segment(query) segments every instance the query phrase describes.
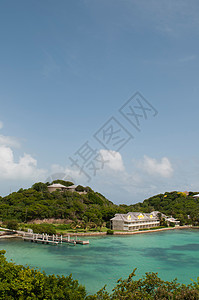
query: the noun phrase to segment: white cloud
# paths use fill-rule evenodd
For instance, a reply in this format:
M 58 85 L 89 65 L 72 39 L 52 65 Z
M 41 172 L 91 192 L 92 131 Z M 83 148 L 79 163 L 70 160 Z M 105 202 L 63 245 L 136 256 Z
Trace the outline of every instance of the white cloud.
M 143 160 L 139 162 L 138 161 L 138 166 L 149 174 L 154 175 L 159 175 L 166 178 L 171 177 L 173 173 L 173 169 L 171 164 L 168 158 L 167 157 L 163 157 L 159 163 L 156 159 L 152 158 L 151 158 L 145 155 Z
M 19 148 L 20 146 L 20 144 L 18 140 L 14 137 L 7 136 L 1 135 L 0 135 L 0 146 L 7 146 Z
M 22 179 L 25 180 L 40 180 L 44 178 L 46 173 L 46 171 L 42 169 L 38 169 L 37 166 L 37 160 L 35 159 L 30 155 L 25 153 L 19 159 L 17 163 L 14 158 L 14 153 L 12 148 L 19 148 L 20 144 L 17 138 L 0 134 L 0 179 L 3 180 L 15 180 L 17 181 Z M 0 120 L 0 129 L 2 129 L 3 125 L 3 124 Z
M 120 153 L 112 150 L 108 150 L 102 149 L 99 151 L 102 156 L 104 161 L 105 161 L 105 166 L 112 170 L 117 171 L 123 171 L 125 170 L 122 157 Z
M 17 139 L 17 138 L 9 136 L 7 136 L 0 134 L 0 146 L 6 146 L 19 148 L 20 146 L 20 144 L 18 140 Z M 3 123 L 4 122 L 0 121 L 0 129 L 4 128 L 3 127 Z
M 125 174 L 125 169 L 123 163 L 122 157 L 120 153 L 115 151 L 102 149 L 99 152 L 102 157 L 101 158 L 99 164 L 96 165 L 96 174 L 94 174 L 94 170 L 89 171 L 87 168 L 74 168 L 66 166 L 66 167 L 56 164 L 51 165 L 51 169 L 49 174 L 47 176 L 47 181 L 51 181 L 57 179 L 69 180 L 77 184 L 87 185 L 89 184 L 92 186 L 93 183 L 100 178 L 105 178 L 105 177 L 109 178 L 109 182 L 111 182 L 111 178 L 114 177 L 116 181 L 116 177 L 120 178 L 121 174 Z M 105 162 L 101 169 L 101 161 Z
M 20 157 L 18 162 L 14 162 L 14 155 L 12 150 L 10 147 L 3 145 L 4 146 L 0 146 L 0 178 L 2 179 L 6 179 L 17 180 L 22 179 L 26 180 L 31 179 L 37 180 L 41 178 L 46 174 L 45 170 L 39 169 L 37 169 L 37 162 L 31 155 L 27 154 L 25 154 L 21 157 Z
M 88 177 L 87 179 L 82 171 L 81 173 L 81 170 L 77 168 L 78 169 L 73 169 L 69 167 L 64 167 L 58 164 L 52 164 L 50 170 L 47 175 L 47 176 L 44 181 L 47 182 L 47 181 L 51 182 L 51 181 L 59 179 L 69 181 L 71 181 L 76 184 L 86 184 Z

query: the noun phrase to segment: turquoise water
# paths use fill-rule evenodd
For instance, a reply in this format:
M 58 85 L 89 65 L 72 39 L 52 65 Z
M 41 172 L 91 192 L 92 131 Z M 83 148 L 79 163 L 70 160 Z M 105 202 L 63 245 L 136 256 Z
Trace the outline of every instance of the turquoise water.
M 157 272 L 162 279 L 167 280 L 171 280 L 177 277 L 179 282 L 186 283 L 191 283 L 190 279 L 196 280 L 199 275 L 199 230 L 175 230 L 155 233 L 150 233 L 128 236 L 119 236 L 89 237 L 90 245 L 78 245 L 74 246 L 63 244 L 58 246 L 38 244 L 23 241 L 19 239 L 6 240 L 0 239 L 0 249 L 5 249 L 7 259 L 12 260 L 18 264 L 27 264 L 32 267 L 37 267 L 49 274 L 69 275 L 71 272 L 74 279 L 78 279 L 81 284 L 85 285 L 88 293 L 94 293 L 106 284 L 109 291 L 116 285 L 116 282 L 120 277 L 125 278 L 132 272 L 134 268 L 137 268 L 136 277 L 140 277 L 147 272 Z

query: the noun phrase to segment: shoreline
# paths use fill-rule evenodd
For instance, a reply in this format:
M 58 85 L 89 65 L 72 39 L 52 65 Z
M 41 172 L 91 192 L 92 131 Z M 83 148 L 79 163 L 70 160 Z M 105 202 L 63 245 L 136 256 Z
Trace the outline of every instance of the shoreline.
M 124 231 L 114 231 L 112 235 L 107 235 L 107 232 L 101 232 L 77 233 L 71 233 L 65 234 L 62 236 L 68 236 L 66 235 L 81 237 L 103 236 L 109 236 L 130 235 L 141 234 L 165 231 L 169 230 L 173 230 L 190 229 L 199 229 L 199 227 L 194 227 L 190 225 L 183 225 L 185 226 L 172 227 L 156 229 L 147 230 L 139 231 L 134 231 L 130 232 Z M 18 234 L 14 234 L 10 235 L 0 235 L 0 239 L 18 238 L 22 237 Z
M 157 229 L 152 230 L 134 231 L 130 232 L 126 231 L 115 231 L 114 230 L 113 235 L 128 235 L 141 234 L 155 232 L 163 231 L 167 230 L 184 229 L 194 228 L 195 229 L 199 229 L 199 227 L 195 228 L 193 226 L 189 225 L 183 225 L 185 226 L 172 227 L 168 227 Z M 71 236 L 103 236 L 108 234 L 105 232 L 91 232 L 89 233 L 69 233 L 65 235 L 67 236 L 69 234 Z
M 17 234 L 13 235 L 0 235 L 0 239 L 4 239 L 15 238 L 19 238 L 19 235 L 15 235 Z
M 128 232 L 124 232 L 118 231 L 120 232 L 114 232 L 114 235 L 130 235 L 139 234 L 155 232 L 170 230 L 181 229 L 185 229 L 192 228 L 192 226 L 188 225 L 183 225 L 185 226 L 174 227 L 170 227 L 166 228 L 168 227 L 157 229 L 152 230 L 154 229 L 152 229 L 140 231 Z

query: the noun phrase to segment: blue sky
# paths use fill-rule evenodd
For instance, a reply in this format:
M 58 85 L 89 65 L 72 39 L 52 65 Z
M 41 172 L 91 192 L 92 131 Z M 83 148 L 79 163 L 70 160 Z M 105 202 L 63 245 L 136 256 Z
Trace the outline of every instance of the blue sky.
M 51 1 L 11 1 L 0 2 L 0 34 L 1 38 L 0 57 L 0 194 L 5 195 L 12 191 L 16 191 L 21 187 L 26 188 L 39 181 L 45 181 L 48 177 L 58 173 L 72 178 L 76 184 L 89 185 L 116 203 L 135 203 L 158 193 L 175 190 L 186 190 L 199 191 L 198 171 L 199 159 L 198 155 L 199 65 L 198 49 L 199 45 L 199 21 L 198 17 L 199 5 L 198 1 L 140 0 L 123 1 L 119 0 Z M 129 121 L 120 114 L 119 109 L 138 91 L 158 113 L 153 117 L 153 110 L 147 112 L 147 118 L 141 117 L 140 131 L 136 130 Z M 112 116 L 133 138 L 120 148 L 110 143 L 105 148 L 94 136 Z M 83 171 L 76 167 L 72 167 L 69 157 L 77 159 L 78 151 L 86 144 L 107 162 L 97 170 L 96 174 L 84 164 L 79 164 Z M 83 173 L 90 171 L 90 183 Z

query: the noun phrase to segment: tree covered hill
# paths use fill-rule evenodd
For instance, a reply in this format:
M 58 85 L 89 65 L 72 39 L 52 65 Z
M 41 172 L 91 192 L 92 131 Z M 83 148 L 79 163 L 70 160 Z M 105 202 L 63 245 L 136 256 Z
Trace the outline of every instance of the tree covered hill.
M 17 192 L 12 193 L 9 195 L 4 197 L 0 197 L 0 219 L 3 221 L 11 219 L 15 219 L 20 222 L 26 222 L 37 219 L 44 219 L 48 218 L 76 220 L 82 220 L 86 222 L 94 222 L 95 224 L 100 226 L 104 222 L 109 221 L 119 209 L 120 212 L 124 212 L 124 209 L 118 207 L 99 193 L 94 192 L 91 188 L 87 187 L 85 188 L 77 185 L 77 191 L 85 190 L 87 194 L 81 194 L 77 192 L 64 191 L 64 192 L 56 191 L 49 193 L 47 187 L 49 183 L 45 184 L 40 182 L 35 184 L 30 189 L 21 189 Z M 67 186 L 74 183 L 71 183 L 60 181 Z
M 159 194 L 149 198 L 143 201 L 143 203 L 138 203 L 129 207 L 129 208 L 144 212 L 159 211 L 167 215 L 171 215 L 181 221 L 181 225 L 186 224 L 191 224 L 198 225 L 199 221 L 199 198 L 195 199 L 193 196 L 198 193 L 189 192 L 189 196 L 185 194 L 187 193 L 174 191 L 172 192 L 168 192 L 164 194 Z
M 184 193 L 175 191 L 168 193 L 156 195 L 145 200 L 143 202 L 130 205 L 118 205 L 114 204 L 103 196 L 102 194 L 95 192 L 89 187 L 76 186 L 76 192 L 64 191 L 65 192 L 55 191 L 51 193 L 47 190 L 48 183 L 43 183 L 39 182 L 34 184 L 30 189 L 22 189 L 9 195 L 4 197 L 0 197 L 0 219 L 3 221 L 14 219 L 20 222 L 26 222 L 38 219 L 47 219 L 51 218 L 60 219 L 65 219 L 75 221 L 79 220 L 85 223 L 92 222 L 97 226 L 102 226 L 103 222 L 108 222 L 117 213 L 126 213 L 130 211 L 135 212 L 135 211 L 144 212 L 159 211 L 167 215 L 171 215 L 181 221 L 181 224 L 190 224 L 199 225 L 199 199 L 194 199 L 193 195 L 197 193 L 190 192 L 188 196 Z M 51 183 L 60 183 L 66 186 L 72 185 L 72 182 L 57 180 Z M 86 194 L 78 193 L 86 190 Z

